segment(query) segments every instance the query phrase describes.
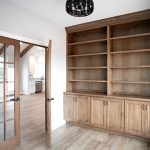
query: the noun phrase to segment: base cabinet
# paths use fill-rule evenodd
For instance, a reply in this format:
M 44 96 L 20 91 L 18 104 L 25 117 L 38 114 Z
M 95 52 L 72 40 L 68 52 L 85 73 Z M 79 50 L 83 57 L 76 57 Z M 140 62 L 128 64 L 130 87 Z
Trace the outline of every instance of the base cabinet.
M 105 99 L 97 98 L 91 98 L 91 122 L 92 126 L 103 128 L 104 128 L 106 127 L 105 122 L 105 118 L 106 114 L 105 107 L 104 102 L 105 104 Z
M 76 101 L 77 97 L 73 95 L 68 95 L 64 94 L 64 101 L 63 106 L 64 116 L 64 120 L 69 121 L 76 121 L 76 112 L 75 110 L 76 106 L 75 108 L 76 104 Z
M 77 122 L 79 123 L 86 124 L 90 124 L 90 99 L 88 97 L 80 96 L 77 98 L 77 107 L 76 105 L 77 109 L 76 107 L 77 111 Z
M 94 96 L 81 96 L 70 94 L 64 94 L 64 119 L 67 121 L 75 122 L 81 124 L 90 125 L 90 126 L 108 130 L 113 131 L 120 132 L 132 135 L 140 136 L 141 137 L 150 139 L 150 102 L 137 101 L 135 100 L 118 99 L 107 97 L 102 98 Z
M 90 99 L 88 97 L 80 96 L 68 95 L 64 94 L 64 110 L 63 108 L 64 112 L 64 119 L 68 121 L 71 121 L 80 123 L 85 124 L 89 124 L 90 122 Z
M 144 107 L 145 113 L 145 137 L 150 138 L 150 103 L 145 103 L 145 109 Z
M 95 98 L 91 98 L 91 123 L 93 126 L 107 129 L 115 131 L 123 132 L 124 130 L 124 101 L 122 100 L 117 100 L 113 99 L 109 100 L 110 99 Z
M 125 102 L 125 132 L 133 135 L 144 136 L 142 137 L 150 138 L 150 103 L 142 102 L 127 100 Z
M 108 101 L 107 99 L 106 108 L 106 114 L 107 112 L 106 118 L 107 116 L 106 121 L 106 128 L 110 130 L 121 132 L 124 132 L 124 115 L 125 117 L 124 113 L 125 115 L 124 106 L 124 100 L 109 99 Z

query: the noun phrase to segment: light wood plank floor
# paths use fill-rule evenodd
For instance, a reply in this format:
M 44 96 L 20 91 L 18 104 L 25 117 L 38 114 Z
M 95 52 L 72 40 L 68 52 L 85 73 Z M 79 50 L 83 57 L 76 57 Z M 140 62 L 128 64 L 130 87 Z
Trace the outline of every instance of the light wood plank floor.
M 147 144 L 146 142 L 130 138 L 123 137 L 93 130 L 85 128 L 67 124 L 62 126 L 58 128 L 52 132 L 53 144 L 52 148 L 50 149 L 49 150 L 147 150 L 148 148 Z M 35 95 L 27 96 L 22 96 L 21 107 L 21 138 L 22 142 L 20 147 L 19 147 L 14 150 L 48 150 L 46 144 L 45 134 L 44 127 L 44 95 L 40 94 L 33 94 Z

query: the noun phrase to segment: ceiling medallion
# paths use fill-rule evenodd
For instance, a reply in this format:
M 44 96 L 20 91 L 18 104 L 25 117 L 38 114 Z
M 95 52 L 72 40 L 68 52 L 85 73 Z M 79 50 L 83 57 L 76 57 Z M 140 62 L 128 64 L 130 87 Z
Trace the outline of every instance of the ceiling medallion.
M 66 10 L 69 15 L 77 17 L 84 17 L 89 15 L 93 12 L 94 8 L 94 4 L 93 0 L 67 0 L 66 3 Z

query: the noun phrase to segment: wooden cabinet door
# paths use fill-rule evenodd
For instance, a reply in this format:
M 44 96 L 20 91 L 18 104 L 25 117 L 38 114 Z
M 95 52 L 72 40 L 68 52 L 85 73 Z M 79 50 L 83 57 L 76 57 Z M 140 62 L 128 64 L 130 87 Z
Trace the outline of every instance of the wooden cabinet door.
M 150 103 L 145 103 L 144 112 L 145 116 L 145 120 L 144 118 L 145 122 L 145 124 L 144 122 L 145 126 L 145 136 L 146 138 L 150 138 Z
M 77 119 L 78 123 L 87 124 L 91 123 L 90 122 L 90 98 L 82 96 L 79 96 L 77 99 Z
M 73 95 L 70 95 L 64 94 L 64 104 L 63 105 L 64 109 L 63 107 L 64 115 L 64 120 L 69 121 L 75 121 L 75 112 L 76 108 L 75 110 L 76 105 L 75 107 L 75 102 L 77 99 L 77 97 Z
M 106 113 L 104 105 L 105 100 L 100 98 L 91 98 L 91 124 L 96 127 L 104 128 L 105 126 L 105 111 Z
M 113 130 L 115 131 L 124 132 L 124 100 L 117 100 L 113 99 L 109 100 L 108 98 L 106 105 L 105 104 L 106 108 L 106 112 L 107 114 L 106 123 L 107 129 Z
M 135 135 L 144 136 L 144 113 L 143 106 L 144 106 L 143 102 L 135 101 L 126 100 L 125 103 L 125 132 L 131 134 Z

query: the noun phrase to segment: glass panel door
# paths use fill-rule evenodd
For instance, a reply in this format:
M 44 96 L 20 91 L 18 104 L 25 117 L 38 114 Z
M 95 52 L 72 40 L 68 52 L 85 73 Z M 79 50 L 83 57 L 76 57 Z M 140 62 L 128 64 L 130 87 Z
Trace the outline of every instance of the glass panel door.
M 15 118 L 14 113 L 15 115 L 14 109 L 15 111 L 14 106 L 14 101 L 12 101 L 14 98 L 15 93 L 14 92 L 14 46 L 12 45 L 6 45 L 4 55 L 5 53 L 4 63 L 5 61 L 5 68 L 4 66 L 5 70 L 5 140 L 6 140 L 15 136 L 15 131 L 14 133 L 15 129 L 14 128 Z
M 11 39 L 4 40 L 6 39 L 5 38 L 0 37 L 0 85 L 0 149 L 9 149 L 7 148 L 14 149 L 12 148 L 19 144 L 20 134 L 20 125 L 19 110 L 20 104 L 18 100 L 18 98 L 16 102 L 16 98 L 19 97 L 19 78 L 18 80 L 19 74 L 19 54 L 20 56 L 19 49 L 19 42 L 12 42 Z M 1 41 L 5 40 L 2 42 Z
M 4 140 L 4 128 L 5 124 L 4 117 L 4 45 L 5 47 L 4 43 L 0 43 L 0 142 L 3 142 Z

